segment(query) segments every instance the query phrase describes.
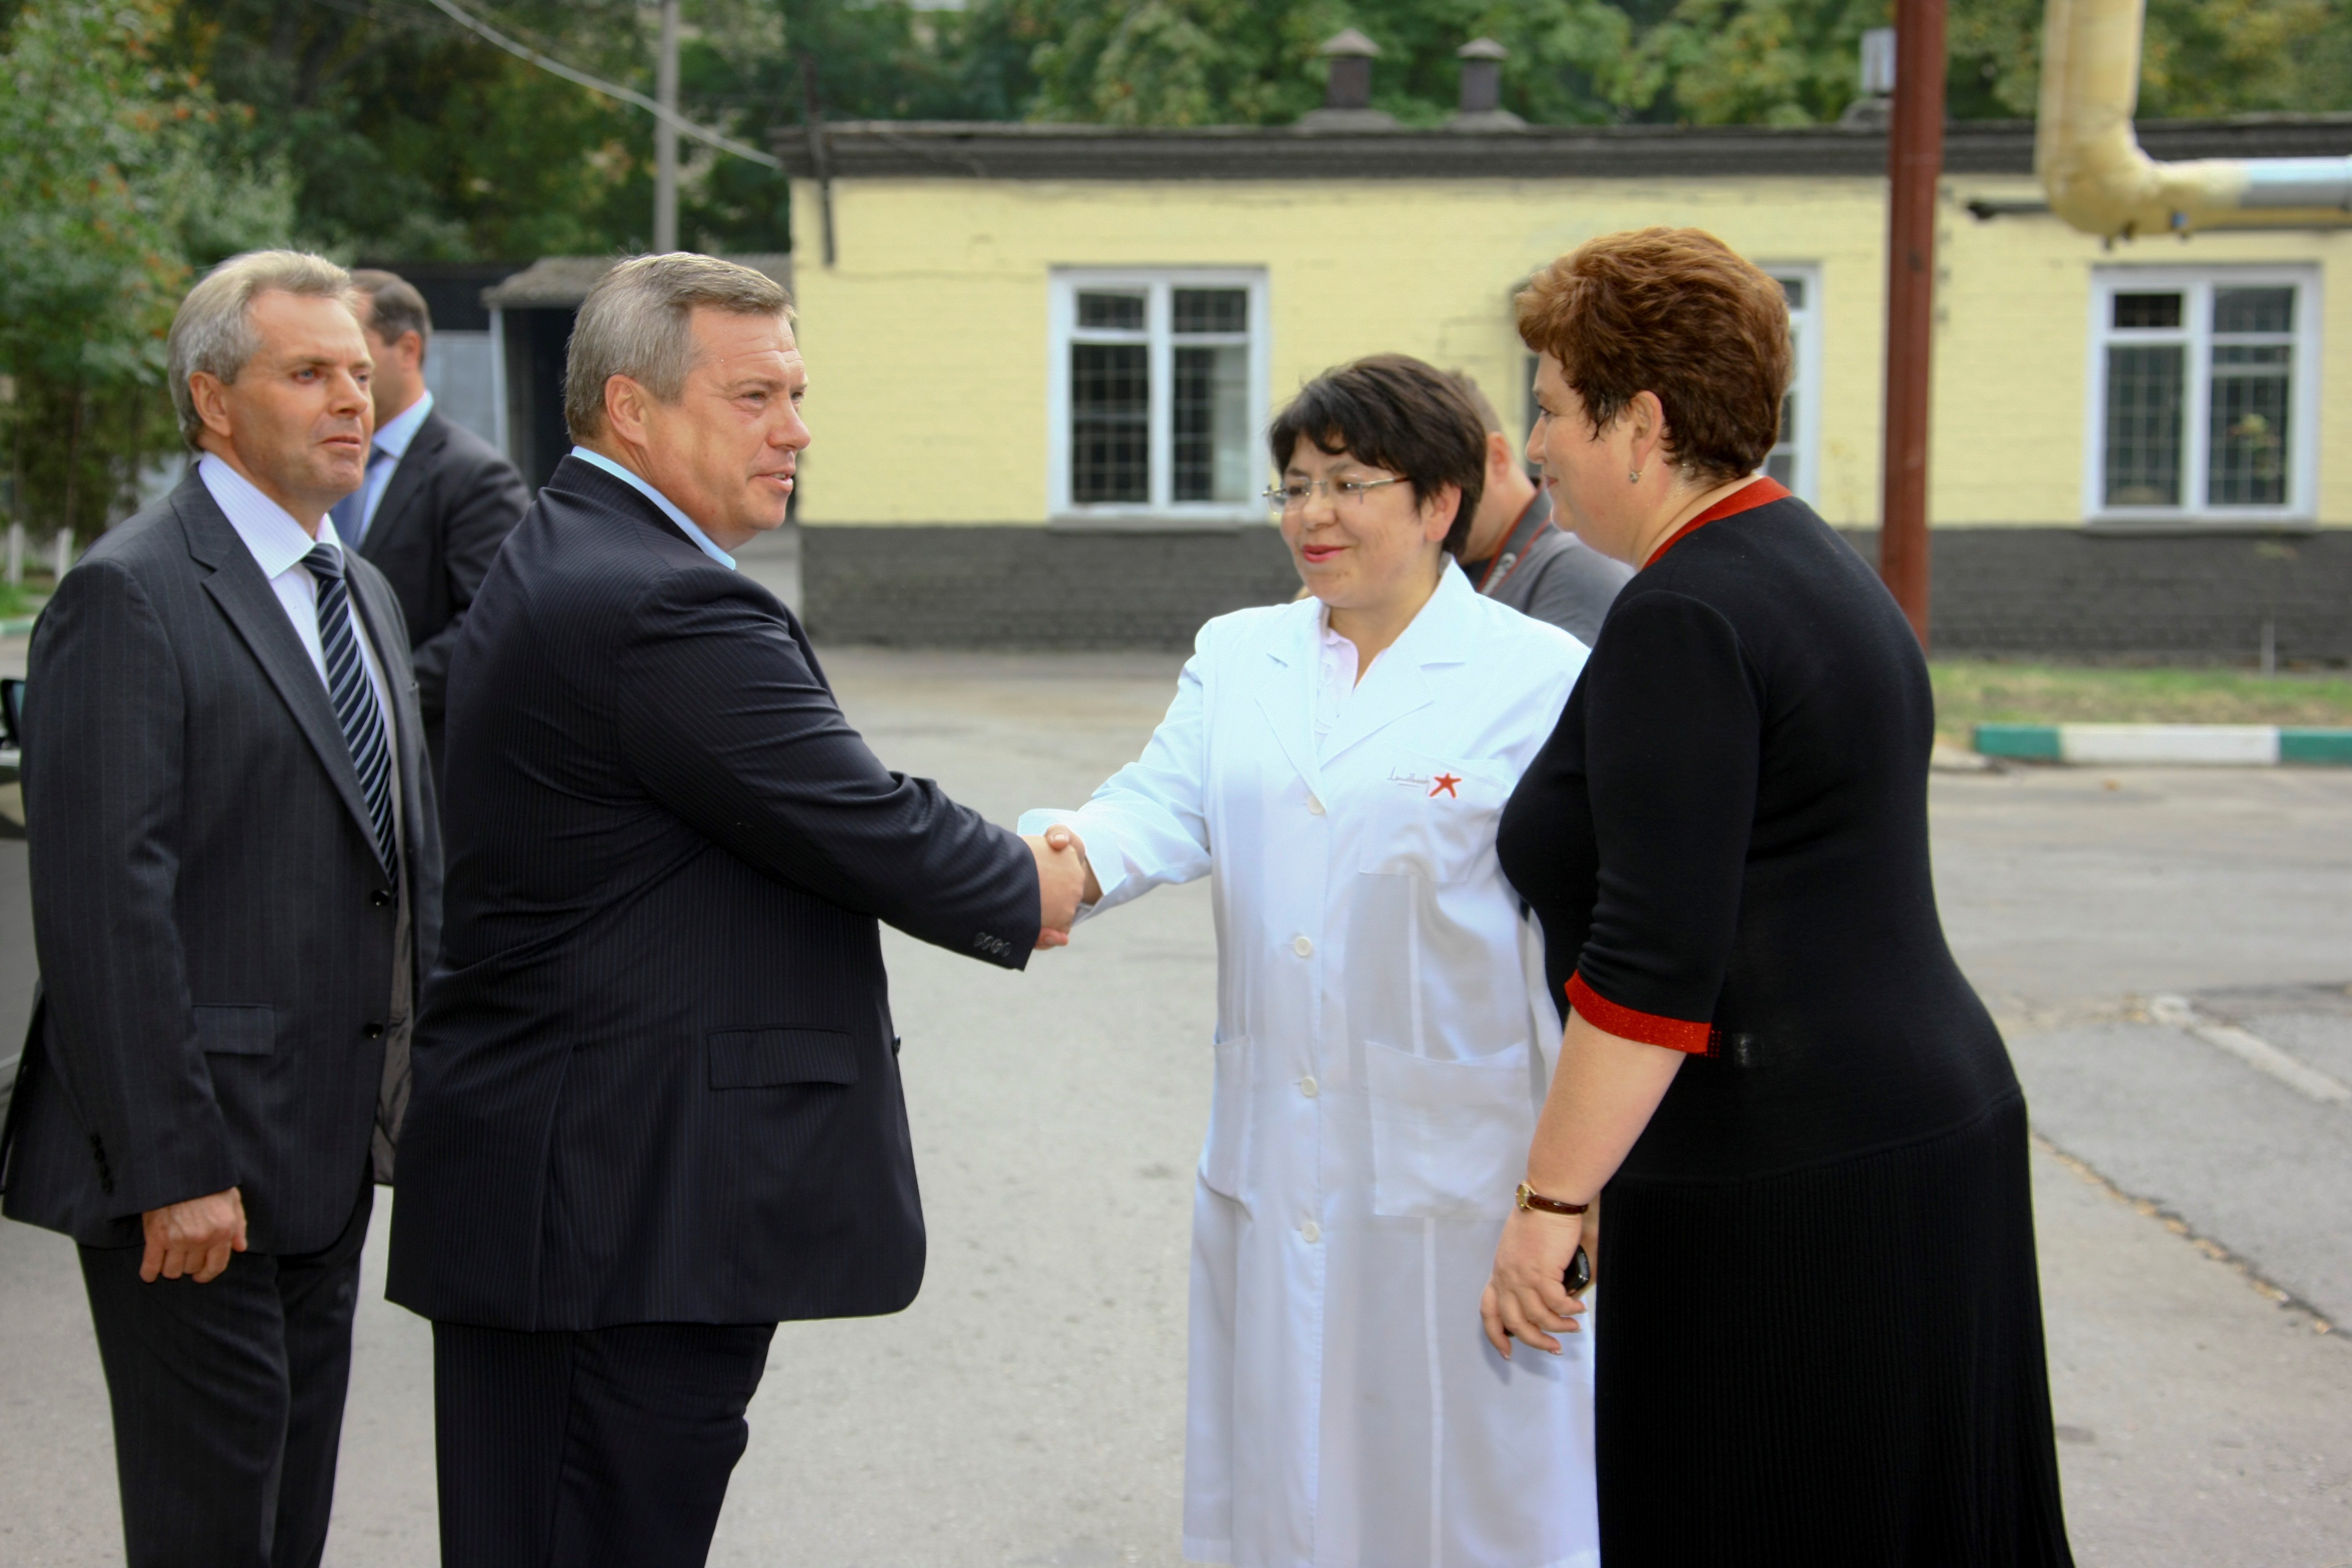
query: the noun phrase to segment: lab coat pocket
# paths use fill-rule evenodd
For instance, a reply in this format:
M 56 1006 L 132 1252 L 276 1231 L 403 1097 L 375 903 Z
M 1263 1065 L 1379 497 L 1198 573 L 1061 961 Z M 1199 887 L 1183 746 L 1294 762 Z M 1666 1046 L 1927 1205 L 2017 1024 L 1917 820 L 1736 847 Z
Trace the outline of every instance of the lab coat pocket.
M 1373 1150 L 1374 1213 L 1402 1217 L 1501 1217 L 1508 1212 L 1532 1137 L 1536 1119 L 1526 1045 L 1465 1061 L 1421 1058 L 1368 1040 L 1364 1053 Z
M 1210 1189 L 1226 1196 L 1240 1198 L 1246 1166 L 1250 1125 L 1250 1086 L 1253 1065 L 1249 1037 L 1240 1036 L 1218 1039 L 1214 1047 L 1215 1056 L 1212 1113 L 1199 1168 L 1200 1178 Z
M 1425 755 L 1399 755 L 1391 759 L 1386 777 L 1371 784 L 1359 868 L 1364 873 L 1416 876 L 1437 884 L 1472 880 L 1494 861 L 1498 816 L 1509 793 L 1508 784 L 1465 764 Z

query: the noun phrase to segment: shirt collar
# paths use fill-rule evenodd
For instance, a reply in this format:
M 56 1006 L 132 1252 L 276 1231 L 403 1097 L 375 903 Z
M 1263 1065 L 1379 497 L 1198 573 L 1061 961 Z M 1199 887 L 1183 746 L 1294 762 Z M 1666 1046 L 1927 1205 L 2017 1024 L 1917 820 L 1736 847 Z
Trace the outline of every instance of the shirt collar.
M 431 413 L 435 403 L 434 395 L 428 390 L 405 410 L 378 428 L 373 438 L 373 445 L 397 459 L 403 457 L 426 416 Z
M 667 499 L 641 478 L 618 462 L 583 447 L 576 446 L 570 450 L 572 456 L 615 477 L 645 495 L 699 548 L 711 558 L 730 570 L 736 569 L 735 558 L 718 547 L 702 530 Z
M 322 516 L 316 539 L 278 505 L 218 455 L 207 452 L 198 460 L 198 475 L 268 579 L 275 579 L 301 562 L 319 543 L 331 543 L 341 553 L 342 546 L 330 516 Z

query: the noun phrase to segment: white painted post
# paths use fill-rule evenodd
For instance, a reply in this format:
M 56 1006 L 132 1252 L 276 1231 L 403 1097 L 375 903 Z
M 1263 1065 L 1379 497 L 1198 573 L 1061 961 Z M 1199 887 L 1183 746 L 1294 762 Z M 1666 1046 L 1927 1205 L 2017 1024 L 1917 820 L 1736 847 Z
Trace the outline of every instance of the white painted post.
M 11 521 L 7 533 L 5 564 L 5 581 L 10 585 L 21 585 L 23 580 L 26 537 L 22 521 Z
M 74 536 L 71 529 L 60 529 L 55 536 L 53 550 L 53 579 L 59 582 L 70 569 L 74 561 Z

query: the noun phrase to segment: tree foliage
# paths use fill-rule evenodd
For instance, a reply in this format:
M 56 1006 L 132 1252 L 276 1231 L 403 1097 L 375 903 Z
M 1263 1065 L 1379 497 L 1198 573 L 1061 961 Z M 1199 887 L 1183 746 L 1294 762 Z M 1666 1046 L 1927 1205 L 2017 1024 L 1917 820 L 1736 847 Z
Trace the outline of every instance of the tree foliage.
M 121 511 L 142 460 L 176 445 L 166 402 L 160 401 L 164 334 L 178 297 L 194 270 L 238 249 L 286 240 L 293 225 L 291 183 L 256 144 L 249 113 L 223 107 L 202 81 L 165 66 L 161 45 L 169 18 L 162 0 L 49 0 L 18 8 L 0 47 L 0 401 L 16 515 L 43 528 L 95 529 Z

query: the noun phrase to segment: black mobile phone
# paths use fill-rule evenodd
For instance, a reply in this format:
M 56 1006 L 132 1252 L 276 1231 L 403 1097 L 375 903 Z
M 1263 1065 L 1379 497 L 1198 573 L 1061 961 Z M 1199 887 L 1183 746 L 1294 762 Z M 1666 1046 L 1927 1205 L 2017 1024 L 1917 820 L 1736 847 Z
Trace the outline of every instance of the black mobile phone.
M 1580 1296 L 1591 1286 L 1592 1279 L 1591 1260 L 1584 1247 L 1580 1245 L 1570 1265 L 1563 1274 L 1563 1286 L 1571 1296 Z

